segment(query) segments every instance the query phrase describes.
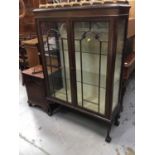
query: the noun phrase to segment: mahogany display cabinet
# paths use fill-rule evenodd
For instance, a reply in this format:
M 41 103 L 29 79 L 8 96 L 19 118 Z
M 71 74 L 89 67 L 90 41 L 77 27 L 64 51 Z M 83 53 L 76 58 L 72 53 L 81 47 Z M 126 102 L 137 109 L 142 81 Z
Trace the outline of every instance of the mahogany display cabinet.
M 56 8 L 45 8 L 35 9 L 34 11 L 38 37 L 42 59 L 46 86 L 46 95 L 47 99 L 52 104 L 56 103 L 76 110 L 100 119 L 107 123 L 107 132 L 106 141 L 111 142 L 110 132 L 113 124 L 119 125 L 120 109 L 122 97 L 122 76 L 123 62 L 125 50 L 125 42 L 127 34 L 128 16 L 130 7 L 128 3 L 108 3 L 106 4 L 68 7 Z

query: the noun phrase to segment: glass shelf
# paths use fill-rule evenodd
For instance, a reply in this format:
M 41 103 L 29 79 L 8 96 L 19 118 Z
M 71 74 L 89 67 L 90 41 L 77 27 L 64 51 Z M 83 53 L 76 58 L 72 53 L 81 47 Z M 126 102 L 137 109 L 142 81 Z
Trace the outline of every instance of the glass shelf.
M 89 52 L 87 51 L 82 51 L 82 53 L 91 54 L 96 55 L 100 55 L 99 53 L 90 51 Z M 101 53 L 102 56 L 103 55 L 107 56 L 107 53 Z M 79 53 L 81 52 L 76 50 L 75 52 Z
M 64 85 L 63 88 L 59 90 L 56 91 L 54 95 L 52 93 L 52 97 L 53 96 L 62 100 L 69 101 L 67 102 L 71 103 L 71 93 L 70 86 L 68 86 L 68 87 L 67 89 Z M 65 81 L 67 82 L 67 85 L 71 85 L 70 84 L 70 80 Z
M 100 55 L 99 53 L 95 52 L 88 51 L 90 52 L 86 51 L 82 51 L 82 53 L 90 54 L 99 55 Z M 108 56 L 107 55 L 107 53 L 101 53 L 101 55 Z M 50 55 L 46 53 L 44 55 L 48 57 L 50 57 Z M 64 51 L 65 53 L 69 51 L 67 50 L 66 48 Z M 79 53 L 81 52 L 76 50 L 76 51 L 74 52 Z M 57 54 L 56 51 L 55 54 Z
M 95 87 L 99 87 L 105 89 L 106 89 L 106 75 L 101 75 L 100 80 L 100 87 L 99 84 L 99 75 L 97 74 L 85 71 L 83 71 L 83 82 L 81 82 L 81 77 L 79 76 L 77 76 L 77 79 L 76 79 L 78 83 L 82 83 L 86 85 L 90 85 Z M 65 68 L 66 72 L 66 78 L 69 82 L 70 81 L 69 74 L 69 68 L 67 67 Z M 119 75 L 116 76 L 115 74 L 114 85 L 119 79 L 118 80 L 119 76 Z M 61 70 L 62 74 L 64 71 L 64 67 L 60 67 L 62 68 L 57 68 L 56 72 L 58 69 Z M 81 74 L 81 71 L 80 70 L 76 70 L 76 74 L 79 75 Z M 54 66 L 53 69 L 55 68 Z
M 106 76 L 105 75 L 101 75 L 100 86 L 99 85 L 99 75 L 97 74 L 85 71 L 83 71 L 83 82 L 81 83 L 88 85 L 90 85 L 98 87 L 98 86 L 105 89 L 106 87 Z M 81 82 L 81 76 L 77 76 L 77 82 Z M 77 70 L 76 73 L 77 75 L 81 75 L 81 71 L 79 70 Z

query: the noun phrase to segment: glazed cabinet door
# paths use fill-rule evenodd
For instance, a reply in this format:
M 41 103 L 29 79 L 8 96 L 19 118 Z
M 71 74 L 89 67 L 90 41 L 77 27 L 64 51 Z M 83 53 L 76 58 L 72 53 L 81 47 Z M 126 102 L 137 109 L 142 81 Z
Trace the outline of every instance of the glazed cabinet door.
M 48 86 L 49 88 L 48 93 L 48 97 L 52 97 L 66 102 L 71 103 L 71 94 L 70 87 L 71 89 L 70 78 L 69 60 L 69 56 L 68 45 L 67 36 L 66 23 L 64 22 L 43 21 L 42 21 L 41 20 L 40 25 L 42 42 L 42 46 L 43 54 L 46 70 L 45 70 L 47 77 L 46 76 L 46 81 L 48 81 Z
M 74 22 L 74 43 L 75 49 L 76 71 L 76 75 L 77 97 L 77 105 L 88 110 L 103 115 L 105 114 L 106 89 L 107 65 L 107 55 L 108 51 L 109 33 L 109 21 L 105 21 L 101 20 L 103 21 L 98 21 L 78 22 Z

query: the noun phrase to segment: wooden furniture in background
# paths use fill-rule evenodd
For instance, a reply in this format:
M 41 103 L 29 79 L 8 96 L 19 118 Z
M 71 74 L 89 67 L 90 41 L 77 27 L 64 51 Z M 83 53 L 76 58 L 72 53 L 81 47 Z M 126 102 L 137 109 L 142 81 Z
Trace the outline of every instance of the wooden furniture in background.
M 135 19 L 133 18 L 129 18 L 128 27 L 128 31 L 126 43 L 126 52 L 124 62 L 124 68 L 123 73 L 124 75 L 123 74 L 124 83 L 126 83 L 126 81 L 127 81 L 134 70 L 135 66 Z
M 41 108 L 50 115 L 52 114 L 51 109 L 50 111 L 50 106 L 47 100 L 46 101 L 45 91 L 46 93 L 44 81 L 44 76 L 42 71 L 42 67 L 41 65 L 37 65 L 39 66 L 32 67 L 23 71 L 22 70 L 22 74 L 27 93 L 29 106 L 37 106 Z
M 128 27 L 127 38 L 129 38 L 135 36 L 135 18 L 129 18 Z
M 37 0 L 19 0 L 19 10 L 20 14 L 19 19 L 19 43 L 20 41 L 19 48 L 19 68 L 22 70 L 38 64 L 39 64 L 38 54 L 37 56 L 38 51 L 35 43 L 32 45 L 31 45 L 30 41 L 25 41 L 25 43 L 23 43 L 23 40 L 29 40 L 36 36 L 35 24 L 34 20 L 34 16 L 32 10 L 39 7 L 39 1 Z M 33 39 L 32 42 L 34 42 Z
M 131 7 L 129 14 L 129 18 L 135 18 L 135 0 L 129 0 L 129 5 L 130 3 Z
M 19 34 L 22 35 L 29 36 L 31 34 L 36 34 L 35 23 L 34 19 L 33 10 L 34 9 L 39 7 L 39 2 L 40 4 L 39 0 L 21 0 L 23 1 L 25 5 L 24 4 L 25 8 L 25 13 L 24 17 L 19 20 Z M 23 6 L 22 8 L 21 3 L 18 4 L 20 4 L 19 8 L 20 10 L 18 11 L 22 13 L 23 11 Z
M 127 81 L 129 78 L 130 74 L 132 74 L 134 70 L 135 66 L 135 53 L 134 52 L 130 52 L 124 61 L 124 68 L 123 73 L 124 71 L 123 77 L 124 81 Z
M 28 60 L 26 59 L 28 59 L 26 49 L 25 51 L 25 47 L 24 49 L 22 45 L 21 46 L 21 41 L 19 44 L 19 69 L 22 70 L 29 68 L 28 64 Z
M 26 40 L 22 41 L 22 44 L 25 49 L 27 54 L 28 64 L 29 67 L 32 67 L 40 64 L 40 60 L 39 58 L 40 54 L 38 48 L 38 39 L 36 38 L 28 40 Z
M 19 19 L 23 18 L 25 16 L 26 12 L 25 4 L 23 0 L 19 0 L 19 9 L 20 7 L 19 13 L 20 11 Z

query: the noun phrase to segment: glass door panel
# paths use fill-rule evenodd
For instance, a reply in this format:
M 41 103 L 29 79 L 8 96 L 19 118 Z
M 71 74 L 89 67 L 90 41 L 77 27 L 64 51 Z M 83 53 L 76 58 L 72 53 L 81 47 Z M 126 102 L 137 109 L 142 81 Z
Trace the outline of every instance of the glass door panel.
M 121 70 L 122 57 L 123 49 L 124 41 L 125 25 L 125 20 L 123 19 L 124 20 L 119 20 L 117 28 L 117 46 L 116 55 L 115 66 L 114 77 L 113 92 L 113 104 L 112 109 L 114 110 L 118 103 L 119 91 L 120 80 Z
M 49 92 L 50 92 L 50 96 L 55 97 L 64 101 L 66 101 L 71 102 L 70 79 L 69 65 L 68 52 L 67 34 L 66 29 L 66 23 L 58 23 L 46 22 L 42 22 L 41 25 L 42 34 L 42 38 L 44 46 L 44 51 L 48 76 L 48 80 L 50 89 Z
M 93 111 L 103 114 L 105 113 L 105 109 L 106 77 L 107 60 L 108 40 L 108 26 L 109 26 L 108 22 L 76 22 L 74 25 L 74 42 L 75 46 L 76 68 L 76 76 L 78 105 L 90 110 Z

